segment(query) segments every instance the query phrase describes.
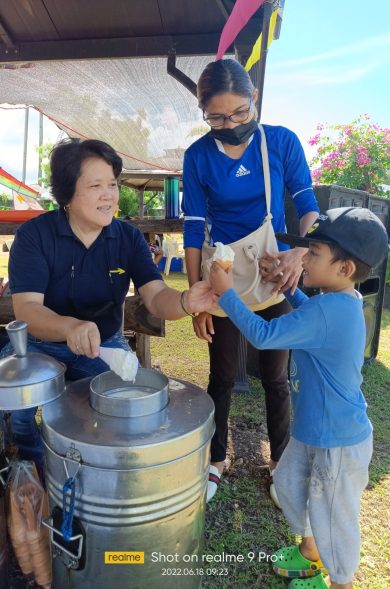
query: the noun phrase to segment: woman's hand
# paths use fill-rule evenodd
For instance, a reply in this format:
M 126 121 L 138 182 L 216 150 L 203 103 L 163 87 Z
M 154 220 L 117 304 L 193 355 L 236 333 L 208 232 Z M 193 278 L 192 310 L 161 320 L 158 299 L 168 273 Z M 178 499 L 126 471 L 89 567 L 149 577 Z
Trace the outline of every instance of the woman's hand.
M 63 316 L 59 315 L 47 307 L 43 305 L 44 295 L 40 293 L 28 292 L 14 294 L 12 299 L 15 317 L 19 320 L 25 321 L 28 325 L 28 330 L 31 335 L 44 341 L 55 342 L 66 342 L 71 351 L 78 355 L 84 355 L 92 359 L 99 356 L 99 351 L 101 338 L 96 323 L 85 321 L 69 316 Z
M 220 267 L 217 262 L 213 262 L 210 270 L 210 274 L 209 278 L 211 286 L 218 295 L 222 295 L 226 290 L 233 287 L 233 275 L 232 266 L 227 272 Z
M 259 262 L 259 267 L 263 277 L 263 282 L 276 282 L 273 293 L 281 294 L 290 288 L 293 295 L 297 287 L 300 276 L 302 272 L 302 257 L 307 253 L 307 248 L 295 248 L 293 249 L 284 251 L 274 254 L 266 252 Z
M 275 259 L 275 254 L 271 254 L 267 252 L 259 259 L 259 268 L 262 278 L 265 279 L 269 277 L 272 272 L 276 269 L 279 264 L 279 260 Z M 273 282 L 277 282 L 279 280 L 280 276 L 273 279 Z
M 216 302 L 218 298 L 208 282 L 203 281 L 199 281 L 192 285 L 188 292 L 186 292 L 185 303 L 186 308 L 189 313 L 200 313 L 206 311 L 212 307 Z
M 101 340 L 99 331 L 97 326 L 94 322 L 84 321 L 74 319 L 72 325 L 67 334 L 66 342 L 68 346 L 75 355 L 83 355 L 92 359 L 98 357 Z
M 212 335 L 214 335 L 214 331 L 213 324 L 212 315 L 206 312 L 201 312 L 197 317 L 193 317 L 193 328 L 195 333 L 198 338 L 206 341 L 210 344 L 212 341 Z

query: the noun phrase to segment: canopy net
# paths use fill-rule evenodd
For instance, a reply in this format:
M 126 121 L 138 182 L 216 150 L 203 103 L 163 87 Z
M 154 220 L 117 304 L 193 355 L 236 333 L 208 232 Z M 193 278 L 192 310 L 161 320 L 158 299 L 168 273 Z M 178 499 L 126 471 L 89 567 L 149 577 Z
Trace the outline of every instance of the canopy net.
M 167 58 L 140 58 L 136 59 L 106 59 L 89 61 L 42 62 L 17 66 L 0 66 L 0 103 L 31 105 L 50 118 L 69 135 L 73 137 L 101 139 L 109 143 L 122 155 L 125 170 L 166 170 L 171 173 L 181 170 L 184 150 L 206 130 L 201 111 L 197 107 L 197 100 L 189 91 L 167 73 Z M 178 57 L 176 66 L 196 82 L 205 66 L 213 57 L 192 57 Z

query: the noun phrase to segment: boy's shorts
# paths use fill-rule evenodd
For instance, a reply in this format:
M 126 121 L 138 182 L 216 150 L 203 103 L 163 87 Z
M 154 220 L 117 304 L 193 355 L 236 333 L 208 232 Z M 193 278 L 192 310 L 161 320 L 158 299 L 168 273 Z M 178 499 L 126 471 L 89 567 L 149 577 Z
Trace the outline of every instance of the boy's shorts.
M 371 434 L 367 439 L 356 445 L 326 449 L 309 446 L 291 438 L 274 472 L 273 479 L 280 504 L 293 532 L 302 536 L 314 536 L 322 562 L 328 570 L 332 581 L 342 584 L 350 582 L 359 565 L 360 549 L 359 514 L 361 496 L 368 482 L 368 469 L 372 454 L 373 439 Z

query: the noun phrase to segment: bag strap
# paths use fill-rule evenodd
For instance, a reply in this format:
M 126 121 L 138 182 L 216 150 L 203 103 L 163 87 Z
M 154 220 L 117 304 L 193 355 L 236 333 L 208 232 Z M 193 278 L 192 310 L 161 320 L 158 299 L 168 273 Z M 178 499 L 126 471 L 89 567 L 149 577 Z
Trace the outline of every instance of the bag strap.
M 263 172 L 265 188 L 265 192 L 267 213 L 265 220 L 272 220 L 271 207 L 271 189 L 270 174 L 268 152 L 267 143 L 265 134 L 263 126 L 259 123 L 259 128 L 261 135 L 261 149 L 263 168 Z

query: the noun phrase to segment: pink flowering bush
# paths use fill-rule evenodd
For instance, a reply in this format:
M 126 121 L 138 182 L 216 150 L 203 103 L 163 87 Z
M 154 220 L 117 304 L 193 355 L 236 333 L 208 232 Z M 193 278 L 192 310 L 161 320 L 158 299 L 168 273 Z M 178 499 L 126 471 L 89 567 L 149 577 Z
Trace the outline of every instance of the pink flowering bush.
M 317 127 L 317 133 L 307 142 L 318 149 L 310 164 L 314 184 L 337 184 L 342 186 L 364 190 L 374 194 L 390 197 L 390 193 L 383 189 L 383 184 L 389 184 L 390 164 L 390 129 L 382 128 L 378 125 L 371 122 L 369 115 L 362 115 L 347 125 L 339 125 L 325 126 L 320 123 Z

